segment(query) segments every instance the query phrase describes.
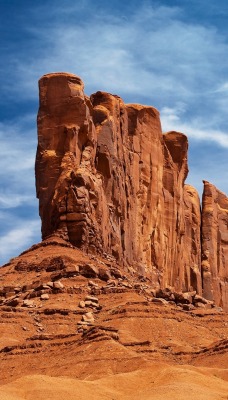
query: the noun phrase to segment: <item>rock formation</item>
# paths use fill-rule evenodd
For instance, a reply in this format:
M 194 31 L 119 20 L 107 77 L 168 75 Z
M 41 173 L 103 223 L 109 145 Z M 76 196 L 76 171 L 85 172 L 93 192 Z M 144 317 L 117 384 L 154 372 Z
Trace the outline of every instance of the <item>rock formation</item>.
M 215 300 L 215 303 L 228 309 L 228 198 L 214 186 L 208 182 L 204 180 L 204 187 L 202 207 L 202 261 L 203 291 L 204 297 L 211 300 Z
M 0 400 L 33 400 L 88 399 L 142 400 L 151 399 L 162 400 L 166 398 L 191 400 L 195 398 L 202 400 L 214 399 L 225 400 L 228 390 L 227 374 L 228 356 L 228 340 L 227 336 L 228 314 L 212 302 L 193 292 L 182 293 L 170 288 L 154 290 L 153 281 L 118 267 L 112 258 L 86 253 L 56 235 L 33 246 L 1 268 L 0 285 L 0 363 L 1 367 Z M 190 214 L 194 208 L 194 192 L 189 187 L 186 202 L 188 209 L 185 219 L 190 218 Z M 192 235 L 188 230 L 188 245 L 192 244 Z M 89 384 L 90 390 L 84 391 Z
M 228 308 L 227 287 L 228 250 L 227 229 L 228 198 L 211 185 L 206 186 L 204 194 L 202 218 L 202 240 L 201 236 L 201 214 L 199 197 L 195 189 L 184 183 L 188 172 L 187 158 L 188 142 L 186 136 L 178 132 L 169 132 L 163 135 L 158 111 L 152 107 L 135 104 L 125 104 L 120 97 L 99 91 L 88 98 L 83 94 L 84 85 L 80 78 L 74 75 L 65 73 L 55 73 L 43 76 L 39 81 L 40 97 L 40 106 L 38 116 L 38 145 L 36 163 L 36 184 L 42 222 L 42 239 L 55 235 L 60 236 L 79 248 L 93 253 L 110 254 L 121 264 L 150 278 L 156 288 L 171 286 L 180 291 L 196 291 L 209 299 L 215 299 L 217 303 Z M 203 258 L 201 275 L 201 247 Z

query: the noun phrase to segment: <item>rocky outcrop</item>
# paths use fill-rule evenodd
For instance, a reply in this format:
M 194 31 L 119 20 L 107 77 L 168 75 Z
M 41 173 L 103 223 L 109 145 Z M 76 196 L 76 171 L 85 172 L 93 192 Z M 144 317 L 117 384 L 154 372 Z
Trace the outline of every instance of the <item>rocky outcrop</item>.
M 42 234 L 43 240 L 51 235 L 58 235 L 80 248 L 93 253 L 110 254 L 121 264 L 150 278 L 158 288 L 170 286 L 181 292 L 195 290 L 198 294 L 202 295 L 201 266 L 201 243 L 200 234 L 201 224 L 200 201 L 195 189 L 184 183 L 188 172 L 187 158 L 188 144 L 187 137 L 181 133 L 173 132 L 162 134 L 159 113 L 155 108 L 136 104 L 125 104 L 120 97 L 99 91 L 88 98 L 83 94 L 84 85 L 80 78 L 74 75 L 65 73 L 44 75 L 39 82 L 40 94 L 40 104 L 38 116 L 38 145 L 36 163 L 36 184 L 42 222 Z
M 202 262 L 203 284 L 203 291 L 204 297 L 210 300 L 215 300 L 216 304 L 228 309 L 228 199 L 225 194 L 220 191 L 214 186 L 208 182 L 204 180 L 204 187 L 202 209 Z
M 184 199 L 185 221 L 185 231 L 183 237 L 183 241 L 182 252 L 180 258 L 180 263 L 184 263 L 185 268 L 183 272 L 184 273 L 183 280 L 185 276 L 186 282 L 190 282 L 186 286 L 185 291 L 190 285 L 198 294 L 202 295 L 201 264 L 201 234 L 200 230 L 201 216 L 200 201 L 198 193 L 195 188 L 189 185 L 184 185 Z

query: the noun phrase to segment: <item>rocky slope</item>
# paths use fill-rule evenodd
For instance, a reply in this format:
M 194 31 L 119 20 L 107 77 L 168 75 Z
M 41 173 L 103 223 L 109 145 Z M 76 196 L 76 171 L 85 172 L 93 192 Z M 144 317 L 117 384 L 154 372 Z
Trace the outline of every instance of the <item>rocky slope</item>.
M 170 395 L 175 400 L 192 398 L 193 394 L 202 400 L 215 399 L 220 400 L 225 399 L 228 391 L 228 360 L 227 356 L 228 342 L 227 337 L 228 315 L 220 308 L 194 292 L 182 293 L 169 289 L 155 291 L 152 281 L 133 272 L 125 271 L 111 258 L 88 255 L 61 239 L 52 237 L 33 247 L 1 268 L 0 285 L 0 357 L 1 373 L 0 398 L 4 400 L 23 400 L 36 398 L 42 400 L 67 398 L 72 399 L 136 399 L 145 400 L 151 398 L 158 400 Z
M 169 132 L 163 135 L 158 111 L 152 107 L 135 104 L 125 104 L 119 96 L 98 92 L 88 98 L 84 93 L 84 85 L 80 78 L 71 74 L 57 73 L 43 76 L 39 82 L 40 94 L 40 106 L 38 116 L 38 145 L 36 163 L 36 175 L 37 195 L 39 199 L 43 239 L 55 234 L 67 240 L 75 246 L 95 254 L 110 254 L 120 263 L 152 279 L 155 288 L 171 286 L 180 291 L 194 291 L 210 300 L 214 299 L 217 304 L 228 310 L 227 287 L 228 265 L 227 249 L 228 203 L 227 197 L 214 188 L 211 193 L 206 184 L 203 199 L 203 208 L 201 214 L 199 197 L 195 189 L 184 183 L 188 172 L 187 158 L 188 142 L 184 134 L 176 132 Z M 210 212 L 206 205 L 210 203 Z M 201 247 L 203 251 L 201 264 Z

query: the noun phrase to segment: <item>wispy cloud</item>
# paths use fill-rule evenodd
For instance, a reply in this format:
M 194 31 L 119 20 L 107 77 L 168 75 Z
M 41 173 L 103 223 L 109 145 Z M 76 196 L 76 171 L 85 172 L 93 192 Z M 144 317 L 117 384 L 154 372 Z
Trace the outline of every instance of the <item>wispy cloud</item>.
M 35 193 L 34 184 L 34 167 L 36 143 L 35 116 L 28 115 L 17 118 L 15 121 L 8 121 L 4 123 L 0 123 L 0 138 L 1 142 L 0 151 L 0 179 L 1 183 L 0 196 L 0 206 L 6 207 L 15 206 L 24 201 L 30 200 L 31 194 L 33 191 L 33 198 Z
M 202 141 L 213 142 L 223 147 L 228 148 L 228 133 L 218 130 L 208 129 L 206 124 L 203 126 L 203 121 L 196 118 L 192 120 L 184 121 L 185 117 L 181 115 L 182 113 L 180 107 L 174 109 L 167 107 L 161 109 L 161 116 L 163 131 L 167 131 L 174 130 L 185 133 L 188 137 L 198 141 Z
M 139 96 L 148 96 L 153 102 L 153 97 L 167 99 L 200 96 L 201 92 L 215 87 L 216 83 L 225 73 L 227 66 L 225 62 L 218 65 L 217 59 L 224 59 L 227 52 L 227 45 L 224 37 L 213 28 L 186 22 L 181 18 L 182 12 L 180 8 L 159 6 L 141 5 L 125 19 L 121 16 L 109 15 L 101 10 L 94 11 L 91 2 L 85 1 L 83 18 L 77 19 L 77 13 L 82 12 L 83 7 L 68 1 L 64 7 L 64 19 L 62 15 L 62 9 L 53 7 L 49 8 L 49 13 L 54 13 L 55 18 L 43 27 L 27 25 L 28 35 L 32 36 L 36 46 L 32 53 L 28 53 L 25 62 L 24 54 L 18 55 L 14 68 L 15 72 L 18 76 L 18 85 L 27 97 L 36 95 L 34 83 L 44 72 L 61 70 L 72 71 L 83 76 L 89 88 L 97 87 L 120 92 L 125 96 L 134 93 Z
M 37 202 L 35 195 L 35 189 L 34 168 L 36 141 L 35 115 L 27 114 L 22 115 L 13 119 L 0 123 L 0 139 L 1 143 L 0 150 L 0 243 L 0 265 L 7 261 L 7 258 L 17 254 L 34 241 L 40 240 L 40 223 L 37 210 L 38 209 Z
M 12 189 L 8 190 L 7 189 L 6 193 L 1 193 L 0 196 L 0 208 L 4 209 L 11 208 L 16 208 L 24 204 L 27 205 L 33 205 L 34 203 L 34 195 L 26 195 L 18 194 L 12 191 Z
M 38 220 L 31 220 L 29 221 L 22 221 L 17 221 L 14 228 L 10 229 L 5 235 L 0 237 L 0 264 L 8 260 L 6 259 L 13 254 L 16 255 L 27 247 L 32 241 L 37 239 L 37 233 L 39 230 L 40 224 Z
M 189 152 L 189 158 L 190 170 L 188 175 L 187 182 L 194 186 L 201 195 L 203 189 L 202 180 L 207 180 L 216 185 L 222 191 L 227 192 L 228 173 L 227 164 L 228 133 L 218 130 L 207 129 L 204 119 L 192 119 L 188 120 L 186 114 L 186 105 L 181 103 L 176 105 L 176 108 L 165 107 L 161 109 L 161 116 L 163 132 L 174 130 L 187 134 L 190 143 Z
M 223 82 L 217 89 L 215 89 L 214 93 L 228 93 L 228 81 Z
M 206 26 L 188 21 L 181 7 L 171 7 L 160 5 L 153 6 L 145 2 L 129 13 L 128 18 L 121 14 L 107 13 L 107 9 L 94 10 L 93 2 L 87 0 L 80 4 L 67 0 L 63 7 L 55 7 L 49 2 L 49 20 L 45 17 L 41 28 L 39 19 L 33 25 L 28 22 L 24 28 L 31 39 L 30 44 L 30 52 L 14 54 L 13 69 L 18 84 L 9 86 L 8 92 L 20 92 L 20 97 L 37 99 L 37 79 L 45 73 L 55 71 L 69 71 L 80 75 L 85 81 L 88 94 L 99 89 L 119 94 L 127 101 L 141 102 L 154 105 L 159 109 L 163 107 L 172 108 L 178 103 L 186 103 L 186 110 L 183 120 L 179 119 L 180 128 L 193 137 L 203 140 L 217 141 L 221 146 L 227 146 L 226 130 L 228 130 L 227 111 L 227 99 L 224 101 L 224 94 L 227 90 L 227 58 L 228 46 L 224 36 L 211 25 Z M 45 6 L 37 6 L 38 15 L 45 15 Z M 204 119 L 196 131 L 196 124 L 189 125 L 200 118 Z M 166 126 L 167 114 L 162 122 Z M 37 10 L 34 6 L 33 16 Z M 212 116 L 208 120 L 208 112 Z M 217 60 L 224 60 L 220 64 Z M 189 123 L 184 123 L 187 118 Z

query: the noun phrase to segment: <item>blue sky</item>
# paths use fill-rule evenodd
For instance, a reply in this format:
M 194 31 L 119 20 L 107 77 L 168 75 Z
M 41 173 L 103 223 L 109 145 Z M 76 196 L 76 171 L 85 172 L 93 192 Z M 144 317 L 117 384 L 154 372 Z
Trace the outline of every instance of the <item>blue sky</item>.
M 36 146 L 36 117 L 38 106 L 38 94 L 37 81 L 45 73 L 57 71 L 67 71 L 78 75 L 85 81 L 85 91 L 88 95 L 98 90 L 104 90 L 121 96 L 125 101 L 152 105 L 160 110 L 163 131 L 177 130 L 187 134 L 189 138 L 189 163 L 190 171 L 187 181 L 202 192 L 202 179 L 209 180 L 224 192 L 228 194 L 228 56 L 228 0 L 156 0 L 137 1 L 109 0 L 38 0 L 34 2 L 30 0 L 0 0 L 0 84 L 1 89 L 0 106 L 0 265 L 34 243 L 40 241 L 40 222 L 38 214 L 38 202 L 35 196 L 34 165 Z

